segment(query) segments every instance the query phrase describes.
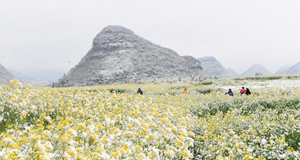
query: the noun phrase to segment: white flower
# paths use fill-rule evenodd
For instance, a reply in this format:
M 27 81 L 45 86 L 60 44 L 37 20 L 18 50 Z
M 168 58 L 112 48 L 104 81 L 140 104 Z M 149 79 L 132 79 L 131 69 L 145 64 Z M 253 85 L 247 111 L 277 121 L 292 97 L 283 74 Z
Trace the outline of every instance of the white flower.
M 241 149 L 239 149 L 236 151 L 240 154 L 242 154 L 243 153 Z
M 76 137 L 77 135 L 77 131 L 76 131 L 72 129 L 67 130 L 72 134 L 73 137 Z
M 4 151 L 0 151 L 0 157 L 2 157 L 6 154 L 5 153 Z
M 251 148 L 246 149 L 248 150 L 248 152 L 252 153 L 253 151 L 253 149 Z
M 52 145 L 49 141 L 47 142 L 46 142 L 45 146 L 48 150 L 52 151 L 53 147 Z
M 108 154 L 104 153 L 103 153 L 99 156 L 104 160 L 109 160 L 110 158 L 110 156 Z
M 153 150 L 151 151 L 155 153 L 157 159 L 159 159 L 159 149 L 155 148 L 150 149 Z
M 30 108 L 33 110 L 36 110 L 37 107 L 34 105 L 33 104 Z
M 40 151 L 44 151 L 45 149 L 45 147 L 41 144 L 40 140 L 38 140 L 34 147 L 36 147 L 34 148 Z
M 107 125 L 110 124 L 111 120 L 109 117 L 106 117 L 105 120 Z
M 67 151 L 70 156 L 71 157 L 73 158 L 71 159 L 77 159 L 77 152 L 75 148 L 74 147 L 70 147 L 70 145 L 67 149 Z
M 262 143 L 263 145 L 267 143 L 267 140 L 266 139 L 262 139 L 261 141 L 261 145 Z
M 286 155 L 284 154 L 280 155 L 279 156 L 280 159 L 285 159 L 286 157 Z
M 71 146 L 75 146 L 75 142 L 77 141 L 75 141 L 71 139 L 71 140 L 68 141 L 68 144 Z
M 82 133 L 83 137 L 87 137 L 85 136 L 89 135 L 85 132 Z
M 50 123 L 52 123 L 51 119 L 52 118 L 48 116 L 43 118 L 48 121 Z
M 138 157 L 142 159 L 146 159 L 146 155 L 144 153 L 140 153 L 139 152 Z
M 193 139 L 189 137 L 185 139 L 187 140 L 189 146 L 193 146 L 194 142 L 194 139 Z
M 95 126 L 93 125 L 91 125 L 88 127 L 91 133 L 94 133 L 95 131 Z
M 233 137 L 234 139 L 238 139 L 240 137 L 238 135 L 234 135 Z

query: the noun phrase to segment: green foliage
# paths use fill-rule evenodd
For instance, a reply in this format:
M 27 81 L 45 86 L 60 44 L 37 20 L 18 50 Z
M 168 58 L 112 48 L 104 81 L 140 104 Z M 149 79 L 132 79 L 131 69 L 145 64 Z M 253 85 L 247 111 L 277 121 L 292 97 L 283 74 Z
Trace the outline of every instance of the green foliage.
M 1 132 L 5 131 L 8 127 L 17 123 L 18 122 L 20 122 L 20 114 L 18 110 L 14 108 L 8 106 L 10 105 L 7 104 L 2 105 L 3 109 L 4 107 L 3 111 L 0 111 L 0 115 L 2 115 L 2 119 L 3 118 L 1 122 L 0 123 L 0 132 Z
M 201 94 L 208 94 L 214 91 L 214 89 L 209 88 L 206 88 L 202 89 L 196 89 L 197 92 Z
M 200 84 L 202 85 L 212 85 L 214 83 L 211 81 L 205 81 Z
M 300 145 L 300 131 L 292 131 L 294 132 L 289 132 L 285 137 L 285 141 L 287 142 L 288 146 L 292 147 L 294 150 L 299 150 L 300 148 L 299 143 Z
M 189 87 L 186 86 L 184 85 L 182 86 L 175 86 L 169 87 L 169 89 L 174 90 L 182 90 Z

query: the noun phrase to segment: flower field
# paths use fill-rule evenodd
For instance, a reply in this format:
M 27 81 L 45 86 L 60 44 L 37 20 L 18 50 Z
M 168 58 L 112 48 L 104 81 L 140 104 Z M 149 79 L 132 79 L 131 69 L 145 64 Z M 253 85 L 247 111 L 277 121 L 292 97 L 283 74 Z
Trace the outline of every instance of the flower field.
M 29 85 L 25 87 L 16 80 L 12 80 L 9 86 L 1 86 L 0 91 L 0 159 L 135 159 L 300 159 L 300 92 L 298 88 L 288 87 L 274 87 L 276 80 L 272 80 L 272 86 L 253 87 L 249 81 L 219 80 L 212 80 L 212 82 L 195 82 L 176 84 L 134 84 L 91 87 L 57 88 L 34 88 Z M 240 96 L 237 91 L 242 85 L 249 86 L 252 92 L 252 96 Z M 229 86 L 234 89 L 233 97 L 224 94 Z M 144 95 L 139 95 L 135 93 L 138 87 L 142 88 Z M 184 88 L 188 89 L 188 95 L 181 94 Z M 114 87 L 114 94 L 108 91 Z M 298 84 L 299 80 L 292 80 Z

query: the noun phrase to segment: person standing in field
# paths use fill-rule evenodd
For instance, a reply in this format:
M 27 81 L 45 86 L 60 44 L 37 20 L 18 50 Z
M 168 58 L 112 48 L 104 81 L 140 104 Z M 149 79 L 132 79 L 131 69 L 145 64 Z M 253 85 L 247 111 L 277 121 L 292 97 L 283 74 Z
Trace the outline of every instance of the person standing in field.
M 249 89 L 250 88 L 246 88 L 246 93 L 244 94 L 249 95 L 251 95 L 251 93 Z
M 187 89 L 184 89 L 183 94 L 187 94 Z
M 246 91 L 243 86 L 242 89 L 240 92 L 241 95 L 246 94 Z
M 139 87 L 137 93 L 138 94 L 142 95 L 143 93 L 143 92 Z

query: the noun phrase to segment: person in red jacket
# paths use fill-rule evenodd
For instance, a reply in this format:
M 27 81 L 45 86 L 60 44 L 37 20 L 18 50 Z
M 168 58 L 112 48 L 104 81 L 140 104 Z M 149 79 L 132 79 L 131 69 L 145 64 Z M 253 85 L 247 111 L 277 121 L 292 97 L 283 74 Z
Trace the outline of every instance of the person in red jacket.
M 240 92 L 241 95 L 246 94 L 246 91 L 243 86 L 242 89 Z

